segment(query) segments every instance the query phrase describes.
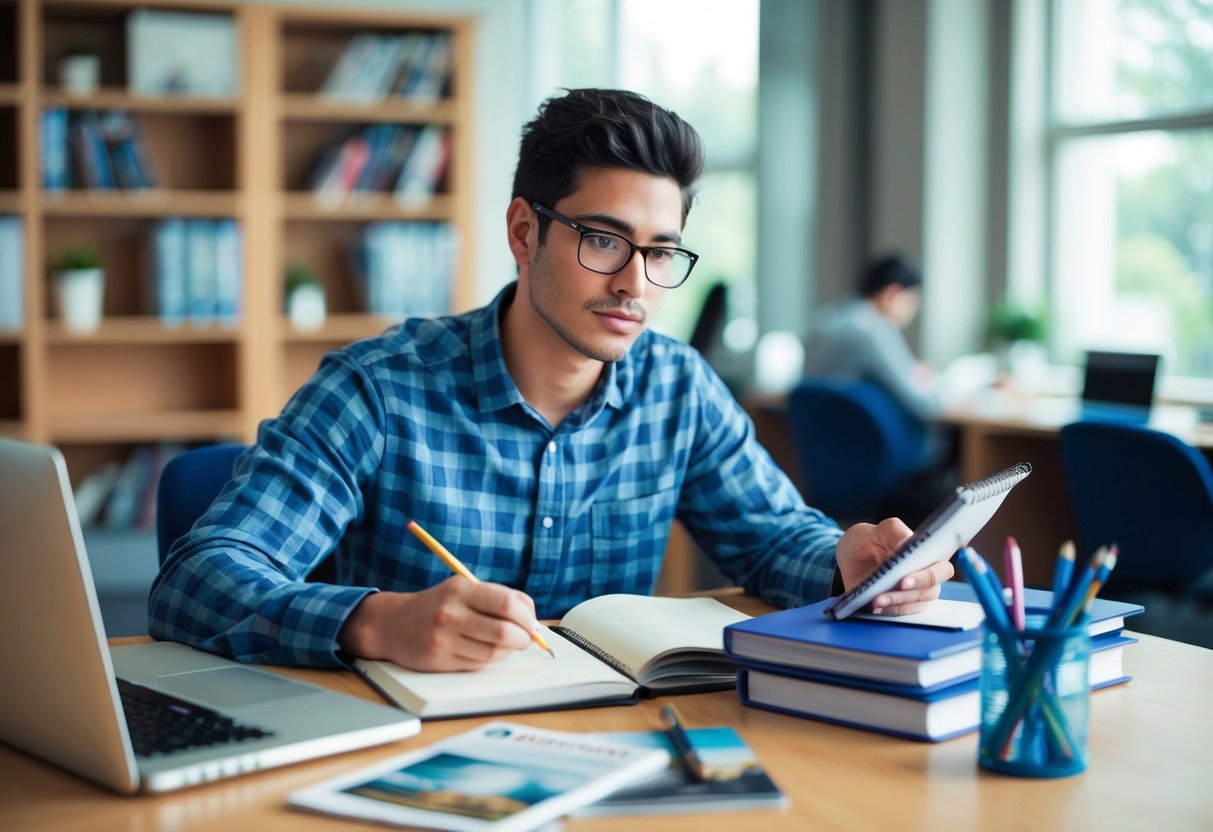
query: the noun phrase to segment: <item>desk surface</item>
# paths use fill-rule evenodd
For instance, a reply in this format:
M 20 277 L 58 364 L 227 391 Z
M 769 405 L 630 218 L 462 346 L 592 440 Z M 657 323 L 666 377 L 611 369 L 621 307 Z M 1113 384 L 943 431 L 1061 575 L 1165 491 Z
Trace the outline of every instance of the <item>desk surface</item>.
M 1086 773 L 1068 779 L 1032 781 L 989 774 L 977 768 L 975 733 L 940 744 L 919 743 L 743 707 L 733 691 L 675 697 L 681 714 L 690 727 L 729 723 L 738 729 L 791 800 L 789 810 L 698 815 L 590 819 L 567 822 L 567 830 L 732 830 L 747 824 L 761 830 L 854 829 L 1041 829 L 1058 828 L 1115 829 L 1145 821 L 1158 830 L 1207 829 L 1213 816 L 1213 792 L 1207 780 L 1213 767 L 1213 651 L 1147 636 L 1124 652 L 1132 682 L 1093 693 L 1091 705 L 1090 766 Z M 388 745 L 159 796 L 120 797 L 7 747 L 0 745 L 0 829 L 28 832 L 203 830 L 268 832 L 375 828 L 286 810 L 283 796 L 294 789 L 416 748 L 484 722 L 477 718 L 425 723 L 419 736 Z M 585 731 L 652 730 L 661 727 L 660 698 L 632 706 L 520 715 L 511 718 L 536 726 Z M 352 672 L 291 670 L 287 673 L 373 700 L 377 696 Z M 763 610 L 752 599 L 738 598 L 736 605 L 753 613 Z
M 1054 437 L 1062 426 L 1079 419 L 1081 414 L 1081 402 L 1077 399 L 1046 396 L 1036 396 L 1005 390 L 987 389 L 949 408 L 940 419 L 959 427 Z M 1158 402 L 1150 411 L 1148 427 L 1170 433 L 1199 448 L 1213 449 L 1213 422 L 1200 421 L 1196 407 Z

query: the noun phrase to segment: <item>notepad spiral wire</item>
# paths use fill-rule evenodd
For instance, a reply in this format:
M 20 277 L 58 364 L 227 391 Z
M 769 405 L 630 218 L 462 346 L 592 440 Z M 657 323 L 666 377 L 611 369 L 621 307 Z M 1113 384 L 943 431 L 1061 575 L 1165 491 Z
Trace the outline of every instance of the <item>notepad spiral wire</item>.
M 564 637 L 623 675 L 635 680 L 635 675 L 629 667 L 594 643 L 578 633 L 565 627 L 556 626 L 551 628 L 554 632 L 558 632 Z
M 1032 468 L 1029 462 L 1021 462 L 1006 469 L 961 487 L 957 489 L 959 495 L 968 502 L 978 502 L 1005 491 L 1031 473 Z
M 1031 473 L 1033 467 L 1027 462 L 1021 462 L 993 474 L 957 488 L 949 499 L 935 510 L 896 554 L 888 559 L 870 575 L 850 590 L 839 597 L 826 612 L 836 616 L 839 610 L 847 607 L 870 591 L 892 572 L 902 567 L 945 523 L 949 518 L 964 506 L 977 504 L 991 497 L 1004 493 Z M 968 544 L 966 540 L 958 543 L 956 548 Z

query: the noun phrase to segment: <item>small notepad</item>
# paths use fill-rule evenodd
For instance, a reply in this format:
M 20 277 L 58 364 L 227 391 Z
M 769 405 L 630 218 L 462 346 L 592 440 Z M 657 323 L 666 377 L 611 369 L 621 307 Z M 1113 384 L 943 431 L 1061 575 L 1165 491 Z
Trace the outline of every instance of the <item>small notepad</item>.
M 981 626 L 985 617 L 982 607 L 978 603 L 940 598 L 932 601 L 924 611 L 912 614 L 896 616 L 884 614 L 880 615 L 864 612 L 854 614 L 850 617 L 901 625 L 910 625 L 947 630 L 960 631 L 975 629 Z

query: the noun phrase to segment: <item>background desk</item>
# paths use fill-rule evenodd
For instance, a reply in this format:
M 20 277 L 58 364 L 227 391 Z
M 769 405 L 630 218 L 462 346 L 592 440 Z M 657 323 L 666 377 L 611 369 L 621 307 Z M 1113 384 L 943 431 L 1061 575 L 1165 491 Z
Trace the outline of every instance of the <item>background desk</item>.
M 568 832 L 623 829 L 698 832 L 744 828 L 767 830 L 948 829 L 1121 829 L 1144 822 L 1158 830 L 1208 830 L 1213 814 L 1213 792 L 1207 779 L 1213 767 L 1213 714 L 1208 693 L 1213 687 L 1213 651 L 1143 635 L 1141 643 L 1125 649 L 1125 663 L 1133 682 L 1094 693 L 1091 704 L 1091 763 L 1087 773 L 1067 779 L 1033 781 L 987 774 L 977 768 L 975 733 L 940 744 L 924 744 L 743 707 L 733 691 L 673 698 L 688 726 L 734 725 L 792 801 L 788 811 L 591 819 L 567 822 Z M 413 749 L 484 722 L 478 718 L 424 723 L 421 735 L 387 746 L 252 775 L 163 796 L 123 798 L 4 746 L 0 748 L 0 829 L 27 832 L 136 832 L 368 830 L 381 828 L 288 811 L 283 805 L 285 794 L 296 788 Z M 653 730 L 661 727 L 659 698 L 634 706 L 520 715 L 511 718 L 546 728 L 590 731 Z M 374 700 L 375 694 L 351 672 L 285 671 L 293 675 Z M 737 598 L 736 605 L 753 613 L 763 610 L 753 599 Z
M 1000 563 L 1005 536 L 1014 534 L 1024 554 L 1025 582 L 1036 586 L 1049 587 L 1056 554 L 1061 543 L 1076 536 L 1060 455 L 1059 429 L 1079 416 L 1077 400 L 1030 396 L 989 389 L 944 413 L 940 421 L 956 428 L 959 445 L 960 478 L 968 483 L 1025 460 L 1033 465 L 1033 474 L 1008 495 L 1003 505 L 972 544 L 992 562 Z M 812 504 L 812 494 L 799 472 L 783 398 L 766 396 L 747 399 L 746 408 L 755 425 L 756 436 Z M 1192 407 L 1161 404 L 1153 409 L 1150 426 L 1172 433 L 1213 458 L 1213 423 L 1200 423 Z M 688 591 L 695 588 L 683 584 L 694 571 L 680 563 L 695 561 L 674 546 L 678 539 L 672 536 L 670 573 L 683 579 L 661 587 L 666 592 Z
M 1049 586 L 1057 550 L 1063 541 L 1076 536 L 1061 460 L 1059 436 L 1060 427 L 1079 418 L 1077 400 L 1026 396 L 998 391 L 986 392 L 947 412 L 941 420 L 957 428 L 960 454 L 960 477 L 967 483 L 1024 460 L 1033 464 L 1033 474 L 1009 494 L 1003 506 L 974 540 L 975 547 L 991 559 L 999 555 L 1007 535 L 1015 535 L 1024 553 L 1025 581 L 1036 586 Z M 1150 426 L 1174 435 L 1213 456 L 1213 424 L 1199 422 L 1192 407 L 1159 404 L 1152 410 Z

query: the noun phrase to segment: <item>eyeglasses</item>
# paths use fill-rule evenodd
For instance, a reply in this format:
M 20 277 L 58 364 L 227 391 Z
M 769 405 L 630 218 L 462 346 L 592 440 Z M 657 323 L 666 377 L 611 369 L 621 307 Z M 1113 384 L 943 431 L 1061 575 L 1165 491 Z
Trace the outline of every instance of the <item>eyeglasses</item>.
M 636 252 L 640 252 L 643 259 L 646 279 L 651 283 L 662 288 L 677 288 L 685 282 L 698 259 L 698 255 L 686 249 L 663 246 L 648 247 L 635 244 L 620 234 L 587 227 L 536 202 L 531 202 L 531 207 L 538 213 L 546 216 L 578 232 L 580 236 L 578 259 L 582 266 L 597 273 L 609 275 L 616 274 L 627 266 Z

